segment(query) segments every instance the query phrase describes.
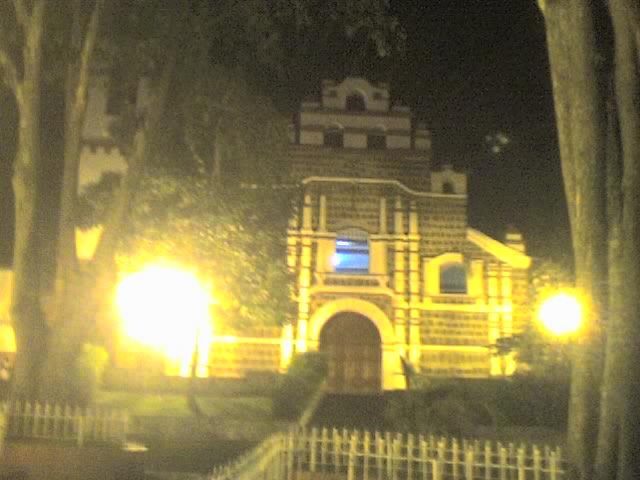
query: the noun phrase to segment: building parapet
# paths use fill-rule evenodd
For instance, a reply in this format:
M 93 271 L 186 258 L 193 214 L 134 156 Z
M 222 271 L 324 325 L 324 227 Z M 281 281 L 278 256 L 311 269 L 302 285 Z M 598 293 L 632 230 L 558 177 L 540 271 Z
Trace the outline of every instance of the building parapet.
M 365 287 L 388 288 L 389 284 L 389 279 L 388 275 L 364 274 L 356 274 L 352 275 L 341 273 L 324 273 L 316 272 L 315 277 L 317 286 L 329 286 L 352 287 Z
M 467 240 L 515 268 L 528 269 L 531 264 L 531 258 L 520 251 L 510 247 L 492 238 L 473 228 L 467 228 Z
M 413 196 L 428 198 L 452 198 L 466 200 L 468 194 L 449 194 L 420 191 L 409 188 L 402 183 L 396 180 L 368 178 L 342 177 L 324 177 L 315 176 L 306 178 L 301 182 L 305 185 L 313 183 L 336 183 L 359 184 L 371 184 L 390 185 L 398 188 Z

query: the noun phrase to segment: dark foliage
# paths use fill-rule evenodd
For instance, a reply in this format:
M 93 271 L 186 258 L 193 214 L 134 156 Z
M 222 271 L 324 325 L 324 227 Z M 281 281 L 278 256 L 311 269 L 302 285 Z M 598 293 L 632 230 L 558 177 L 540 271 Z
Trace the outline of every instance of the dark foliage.
M 296 355 L 286 374 L 282 376 L 273 394 L 272 400 L 274 417 L 289 420 L 297 419 L 304 410 L 307 404 L 326 376 L 327 370 L 326 356 L 317 352 Z

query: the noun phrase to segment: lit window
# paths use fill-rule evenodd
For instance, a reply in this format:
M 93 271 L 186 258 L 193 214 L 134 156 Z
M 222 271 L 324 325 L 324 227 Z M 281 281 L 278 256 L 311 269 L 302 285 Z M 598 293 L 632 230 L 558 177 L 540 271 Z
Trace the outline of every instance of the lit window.
M 346 99 L 346 110 L 351 111 L 362 112 L 366 110 L 366 107 L 364 97 L 359 94 L 355 93 L 350 95 Z
M 339 233 L 336 242 L 336 252 L 333 261 L 335 267 L 335 271 L 341 273 L 350 273 L 359 274 L 368 273 L 369 269 L 369 251 L 368 236 L 366 232 L 356 229 L 350 229 Z
M 343 133 L 341 129 L 333 127 L 326 130 L 324 134 L 324 145 L 330 147 L 339 148 L 343 147 Z
M 440 270 L 440 292 L 450 294 L 466 294 L 467 292 L 466 270 L 464 265 L 455 263 L 456 264 L 447 264 L 442 266 Z

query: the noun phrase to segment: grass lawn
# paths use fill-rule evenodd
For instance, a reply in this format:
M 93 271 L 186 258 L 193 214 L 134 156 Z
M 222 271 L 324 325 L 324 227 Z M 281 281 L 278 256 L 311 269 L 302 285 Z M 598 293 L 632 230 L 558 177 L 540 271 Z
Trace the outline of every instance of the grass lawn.
M 192 415 L 188 408 L 185 394 L 151 394 L 111 391 L 101 391 L 97 396 L 96 402 L 98 406 L 107 408 L 126 409 L 131 415 L 144 417 L 148 416 L 187 417 Z M 197 400 L 201 408 L 208 416 L 222 418 L 229 420 L 242 420 L 253 421 L 268 420 L 272 419 L 271 410 L 271 398 L 258 396 L 244 397 L 228 397 L 198 395 Z
M 209 472 L 213 466 L 226 463 L 253 446 L 278 428 L 278 422 L 273 420 L 271 412 L 271 398 L 266 396 L 230 396 L 198 395 L 197 400 L 201 409 L 208 415 L 207 419 L 197 418 L 188 408 L 186 396 L 182 394 L 150 394 L 115 391 L 102 391 L 97 395 L 96 402 L 100 407 L 126 409 L 132 417 L 130 439 L 143 443 L 148 449 L 145 462 L 147 470 L 156 471 Z M 246 438 L 238 438 L 238 431 L 247 432 Z

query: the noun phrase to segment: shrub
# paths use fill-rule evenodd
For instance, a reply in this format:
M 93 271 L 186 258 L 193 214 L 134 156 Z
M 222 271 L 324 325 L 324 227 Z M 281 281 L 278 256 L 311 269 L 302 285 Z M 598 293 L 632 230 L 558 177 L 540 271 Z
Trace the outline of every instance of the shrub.
M 497 428 L 506 426 L 560 428 L 566 426 L 569 389 L 568 383 L 548 380 L 528 376 L 497 380 L 434 380 L 427 388 L 397 393 L 389 397 L 385 411 L 385 419 L 389 428 L 404 431 L 426 431 L 434 433 L 468 436 L 473 434 L 477 427 L 488 427 Z
M 308 352 L 295 357 L 286 374 L 281 377 L 278 382 L 272 396 L 273 413 L 276 418 L 292 420 L 298 418 L 303 411 L 310 399 L 320 386 L 327 374 L 327 363 L 324 355 L 317 352 Z
M 98 391 L 101 386 L 104 372 L 108 361 L 108 353 L 104 347 L 87 343 L 83 345 L 82 351 L 76 362 L 77 378 L 78 384 L 76 389 L 80 403 L 87 404 L 94 400 Z

